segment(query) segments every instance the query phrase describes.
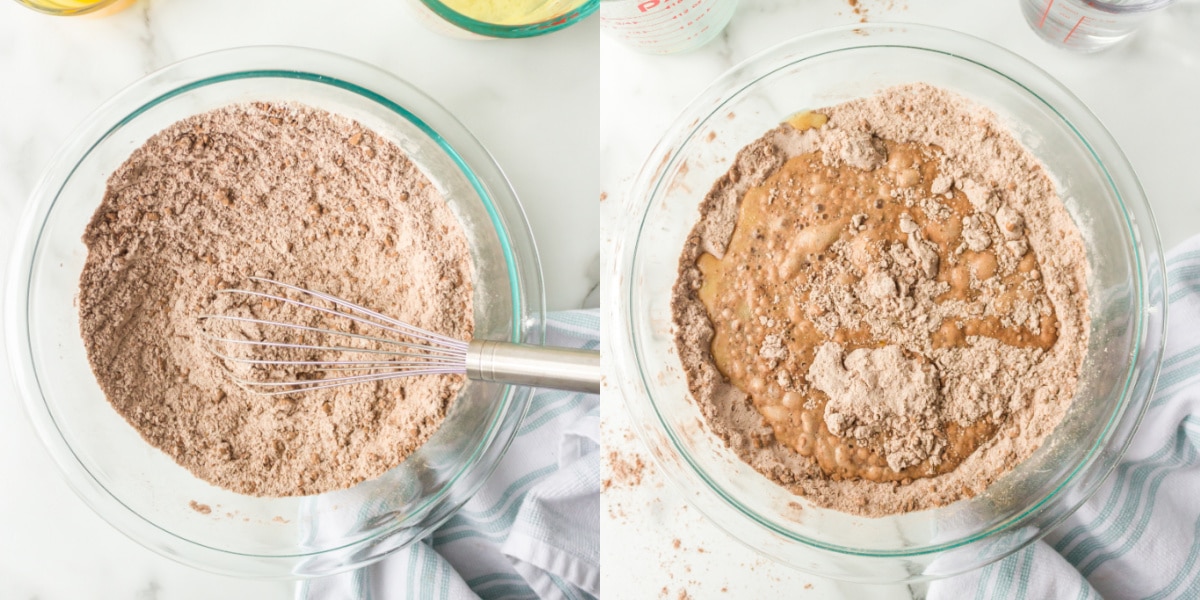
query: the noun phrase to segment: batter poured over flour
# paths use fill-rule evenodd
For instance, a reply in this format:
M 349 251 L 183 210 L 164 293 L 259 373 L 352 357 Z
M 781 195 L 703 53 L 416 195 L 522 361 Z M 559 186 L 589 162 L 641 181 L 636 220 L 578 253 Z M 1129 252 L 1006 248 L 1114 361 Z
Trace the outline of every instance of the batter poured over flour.
M 922 509 L 974 495 L 1033 452 L 1061 418 L 1073 396 L 1088 340 L 1087 268 L 1082 239 L 1040 164 L 985 110 L 943 90 L 919 84 L 885 90 L 880 95 L 798 115 L 741 151 L 731 170 L 716 183 L 701 206 L 701 218 L 685 246 L 673 300 L 678 346 L 692 391 L 712 429 L 754 468 L 820 504 L 859 514 L 876 515 Z
M 110 177 L 105 196 L 84 233 L 88 254 L 80 285 L 79 305 L 82 334 L 94 374 L 111 404 L 151 444 L 206 481 L 237 492 L 267 496 L 308 495 L 343 488 L 377 476 L 401 463 L 437 430 L 464 380 L 459 376 L 412 377 L 276 397 L 252 395 L 230 382 L 228 366 L 210 353 L 198 315 L 210 312 L 287 320 L 274 302 L 231 307 L 218 289 L 247 286 L 249 276 L 265 277 L 327 292 L 417 326 L 460 339 L 469 339 L 473 330 L 471 266 L 466 238 L 443 198 L 396 145 L 348 119 L 305 106 L 259 103 L 227 107 L 188 118 L 151 137 Z

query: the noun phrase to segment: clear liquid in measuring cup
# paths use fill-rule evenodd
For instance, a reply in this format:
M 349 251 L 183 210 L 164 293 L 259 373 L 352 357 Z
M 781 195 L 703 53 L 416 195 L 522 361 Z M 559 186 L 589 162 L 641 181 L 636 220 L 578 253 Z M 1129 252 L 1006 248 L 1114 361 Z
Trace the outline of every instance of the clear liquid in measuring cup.
M 1029 25 L 1043 38 L 1055 45 L 1085 52 L 1094 52 L 1110 47 L 1124 40 L 1132 34 L 1145 18 L 1155 11 L 1170 4 L 1174 0 L 1021 0 L 1021 9 Z
M 728 23 L 737 7 L 737 0 L 600 0 L 600 16 L 602 29 L 613 37 L 637 50 L 649 53 L 666 54 L 685 51 L 700 47 L 718 35 Z

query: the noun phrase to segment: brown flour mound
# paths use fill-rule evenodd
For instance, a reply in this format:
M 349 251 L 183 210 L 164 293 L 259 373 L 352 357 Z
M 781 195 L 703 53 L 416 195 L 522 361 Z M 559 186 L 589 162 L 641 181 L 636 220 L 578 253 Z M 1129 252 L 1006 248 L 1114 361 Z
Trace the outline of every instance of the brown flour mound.
M 1039 162 L 984 109 L 933 86 L 914 84 L 795 117 L 745 148 L 701 204 L 701 217 L 684 247 L 673 297 L 676 342 L 692 394 L 713 431 L 755 469 L 820 505 L 871 516 L 930 508 L 975 495 L 1032 453 L 1061 420 L 1075 392 L 1088 338 L 1087 266 L 1082 239 Z
M 249 276 L 265 277 L 336 295 L 390 316 L 454 338 L 468 339 L 473 331 L 471 267 L 466 237 L 438 192 L 397 146 L 350 120 L 305 106 L 257 103 L 227 107 L 185 119 L 150 138 L 110 177 L 105 195 L 83 236 L 89 251 L 81 279 L 79 302 L 81 330 L 91 366 L 111 405 L 148 441 L 200 478 L 236 492 L 266 496 L 309 495 L 343 488 L 379 475 L 401 463 L 436 431 L 464 380 L 459 376 L 414 377 L 275 397 L 249 394 L 229 380 L 229 366 L 210 353 L 198 315 L 230 310 L 228 295 L 215 293 L 222 288 L 247 287 Z M 236 306 L 247 317 L 278 318 L 277 305 Z

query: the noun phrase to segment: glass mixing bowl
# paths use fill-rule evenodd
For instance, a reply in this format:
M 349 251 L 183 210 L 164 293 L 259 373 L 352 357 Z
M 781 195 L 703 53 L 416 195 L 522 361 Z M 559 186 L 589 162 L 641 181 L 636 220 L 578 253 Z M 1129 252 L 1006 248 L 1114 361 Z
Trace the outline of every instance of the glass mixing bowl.
M 222 51 L 189 59 L 153 74 L 126 89 L 91 115 L 54 159 L 32 197 L 15 248 L 5 310 L 6 342 L 16 380 L 36 430 L 74 489 L 102 517 L 140 543 L 168 557 L 214 572 L 261 577 L 300 577 L 325 575 L 370 563 L 422 537 L 452 515 L 480 486 L 504 454 L 529 403 L 530 390 L 470 381 L 458 395 L 439 431 L 404 463 L 380 477 L 344 490 L 309 497 L 261 498 L 242 495 L 207 484 L 143 441 L 106 401 L 87 363 L 74 301 L 87 251 L 80 238 L 104 192 L 107 177 L 147 138 L 179 119 L 232 103 L 260 101 L 295 101 L 353 118 L 399 145 L 440 191 L 466 231 L 473 260 L 476 337 L 542 344 L 544 333 L 544 295 L 538 256 L 522 208 L 500 169 L 476 139 L 442 107 L 410 85 L 369 65 L 328 53 L 295 48 L 259 47 Z M 189 504 L 210 506 L 211 514 L 201 514 Z
M 491 22 L 471 16 L 470 12 L 461 9 L 467 5 L 464 1 L 430 0 L 409 0 L 417 15 L 426 19 L 428 25 L 436 30 L 453 35 L 477 36 L 497 38 L 523 38 L 547 34 L 572 25 L 592 14 L 597 9 L 599 0 L 544 0 L 539 4 L 530 8 L 525 16 L 514 15 L 503 23 Z M 442 27 L 440 23 L 432 22 L 427 18 L 433 15 L 450 27 Z M 507 5 L 496 3 L 513 9 L 522 5 L 510 1 Z
M 615 254 L 617 279 L 607 303 L 612 325 L 606 341 L 629 412 L 651 454 L 689 500 L 734 538 L 778 561 L 823 576 L 863 582 L 903 582 L 945 577 L 995 561 L 1029 544 L 1076 509 L 1109 473 L 1127 445 L 1145 409 L 1161 361 L 1166 303 L 1161 292 L 1164 270 L 1159 239 L 1149 207 L 1134 172 L 1109 134 L 1084 105 L 1052 77 L 1014 54 L 970 36 L 930 27 L 903 25 L 857 25 L 804 36 L 757 55 L 723 76 L 686 108 L 654 150 L 627 196 Z M 815 506 L 775 484 L 743 462 L 710 431 L 690 395 L 674 345 L 670 300 L 683 243 L 698 218 L 698 204 L 740 149 L 799 109 L 816 108 L 871 94 L 892 85 L 919 81 L 950 89 L 990 108 L 1048 168 L 1070 213 L 1083 231 L 1090 266 L 1091 336 L 1078 393 L 1062 423 L 1035 454 L 976 497 L 936 509 L 879 518 L 865 518 Z

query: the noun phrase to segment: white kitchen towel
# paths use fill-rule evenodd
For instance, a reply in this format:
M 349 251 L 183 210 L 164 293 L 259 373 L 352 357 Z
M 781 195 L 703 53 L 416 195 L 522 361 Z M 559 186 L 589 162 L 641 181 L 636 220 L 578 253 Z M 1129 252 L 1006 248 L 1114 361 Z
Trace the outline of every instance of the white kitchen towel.
M 1168 329 L 1166 350 L 1156 391 L 1142 423 L 1121 463 L 1095 494 L 1078 511 L 1032 546 L 981 569 L 929 585 L 929 600 L 961 600 L 984 598 L 1066 599 L 1105 598 L 1110 600 L 1200 598 L 1200 237 L 1194 237 L 1167 256 Z
M 600 551 L 599 396 L 538 389 L 532 397 L 530 409 L 506 455 L 479 492 L 431 536 L 365 569 L 300 583 L 297 588 L 298 600 L 549 600 L 591 600 L 599 596 Z M 600 318 L 597 310 L 550 313 L 547 330 L 548 345 L 595 349 L 599 346 Z

